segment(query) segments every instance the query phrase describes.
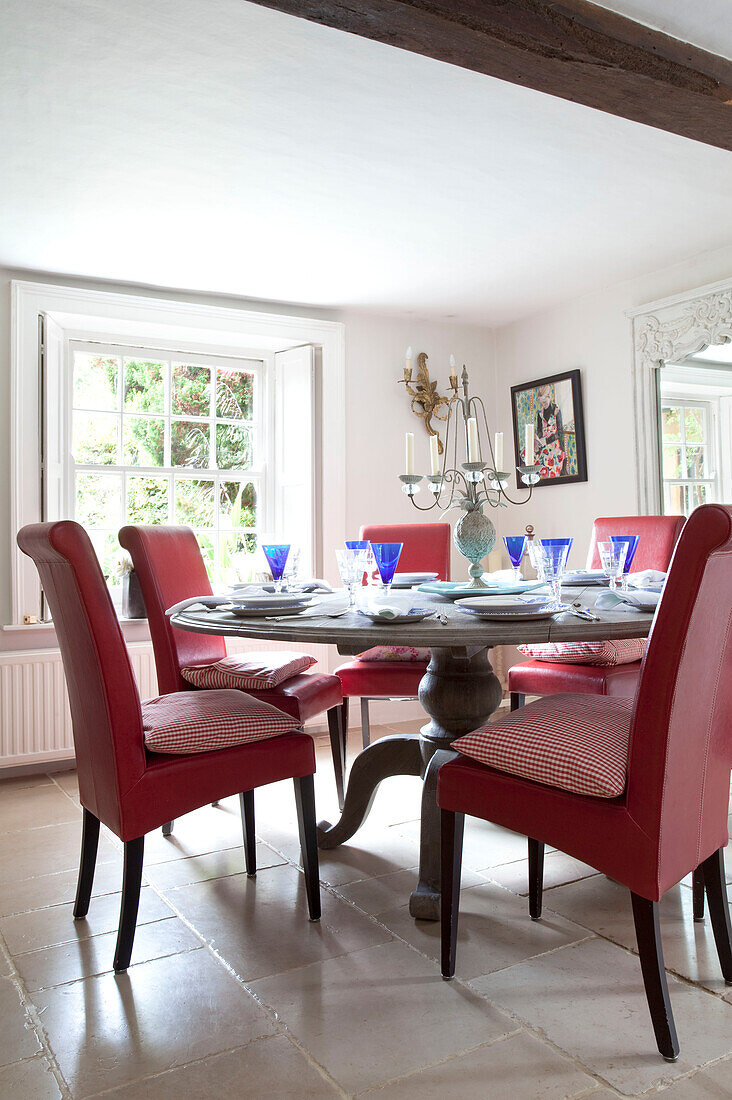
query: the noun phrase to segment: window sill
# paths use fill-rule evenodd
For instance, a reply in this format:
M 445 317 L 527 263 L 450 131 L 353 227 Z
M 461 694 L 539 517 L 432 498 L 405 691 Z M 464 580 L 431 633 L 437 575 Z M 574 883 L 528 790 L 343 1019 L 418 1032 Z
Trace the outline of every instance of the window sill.
M 0 628 L 0 650 L 17 650 L 47 648 L 57 648 L 54 624 L 49 622 L 30 624 L 3 624 Z M 119 621 L 125 643 L 150 643 L 150 634 L 147 619 L 126 619 L 120 618 Z

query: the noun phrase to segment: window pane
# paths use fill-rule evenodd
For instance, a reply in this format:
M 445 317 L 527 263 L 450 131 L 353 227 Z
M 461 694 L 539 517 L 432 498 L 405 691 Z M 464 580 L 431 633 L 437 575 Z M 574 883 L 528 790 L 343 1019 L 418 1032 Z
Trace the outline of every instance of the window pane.
M 220 523 L 225 526 L 236 528 L 256 528 L 256 491 L 253 484 L 239 481 L 227 481 L 220 484 Z
M 687 445 L 686 450 L 686 472 L 684 476 L 695 479 L 700 478 L 705 478 L 709 476 L 706 471 L 707 464 L 706 459 L 706 452 L 707 448 L 699 445 Z
M 171 425 L 171 465 L 179 467 L 209 468 L 210 464 L 209 454 L 210 450 L 210 424 L 190 421 L 173 421 Z
M 76 474 L 76 492 L 75 519 L 84 527 L 101 527 L 118 528 L 122 514 L 122 476 L 117 474 L 112 475 L 80 472 Z
M 684 420 L 686 440 L 687 444 L 692 443 L 705 441 L 705 410 L 702 408 L 685 408 Z
M 218 369 L 217 374 L 216 415 L 223 418 L 232 419 L 252 419 L 253 393 L 254 375 L 241 370 L 233 370 Z
M 248 469 L 252 464 L 252 434 L 250 428 L 236 425 L 216 424 L 216 433 L 217 463 L 219 469 Z
M 254 580 L 257 569 L 256 551 L 257 547 L 257 536 L 253 534 L 225 534 L 220 537 L 220 570 L 222 578 L 229 583 L 234 583 Z
M 172 377 L 172 413 L 190 416 L 210 416 L 211 394 L 211 373 L 209 368 L 205 367 L 179 363 L 174 363 Z
M 73 457 L 77 464 L 107 464 L 112 465 L 118 463 L 118 419 L 115 415 L 78 413 L 73 416 Z
M 708 503 L 709 499 L 709 486 L 702 484 L 689 486 L 689 495 L 690 499 L 689 503 L 691 511 L 703 504 Z
M 676 442 L 681 440 L 681 425 L 680 410 L 675 407 L 663 407 L 661 416 L 662 432 L 663 442 Z
M 176 523 L 196 527 L 214 527 L 214 481 L 184 478 L 175 480 L 175 511 Z
M 124 417 L 123 423 L 124 437 L 124 461 L 125 465 L 142 466 L 164 466 L 165 423 L 163 419 L 143 417 Z
M 677 485 L 669 485 L 668 483 L 664 485 L 664 495 L 665 505 L 664 510 L 666 515 L 676 515 L 685 514 L 685 502 L 684 487 Z
M 102 531 L 89 529 L 88 533 L 100 563 L 104 577 L 114 584 L 119 584 L 117 573 L 117 564 L 122 554 L 115 531 Z
M 668 479 L 676 479 L 682 477 L 681 468 L 681 446 L 675 446 L 663 445 L 663 478 Z
M 124 363 L 124 407 L 126 412 L 142 412 L 161 413 L 165 412 L 164 401 L 164 374 L 165 366 L 164 362 L 132 359 L 126 359 Z
M 130 476 L 127 480 L 127 522 L 146 524 L 168 523 L 168 479 L 159 477 Z
M 79 352 L 74 352 L 74 408 L 81 408 L 107 410 L 114 410 L 118 408 L 118 393 L 119 359 L 115 357 L 107 357 Z
M 213 539 L 209 536 L 199 532 L 197 538 L 207 571 L 211 579 L 214 579 L 215 571 L 215 556 Z

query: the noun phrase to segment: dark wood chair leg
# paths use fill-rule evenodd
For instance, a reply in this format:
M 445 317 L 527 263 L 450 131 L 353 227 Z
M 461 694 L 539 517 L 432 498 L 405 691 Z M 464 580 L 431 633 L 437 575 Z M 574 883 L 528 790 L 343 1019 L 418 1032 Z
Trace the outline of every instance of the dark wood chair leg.
M 679 1045 L 669 995 L 663 956 L 659 919 L 659 905 L 631 892 L 633 914 L 643 979 L 658 1048 L 665 1061 L 675 1062 L 679 1053 Z
M 513 711 L 525 705 L 525 695 L 521 693 L 511 692 L 510 695 L 510 710 Z
M 464 815 L 441 809 L 441 971 L 443 979 L 448 980 L 453 978 L 455 973 L 462 856 L 464 828 Z
M 540 920 L 542 912 L 543 878 L 544 854 L 545 848 L 544 843 L 528 837 L 529 900 L 529 912 L 532 920 Z
M 732 984 L 732 922 L 730 918 L 729 900 L 726 882 L 724 858 L 724 849 L 719 849 L 701 865 L 706 891 L 711 922 L 723 976 L 727 984 Z
M 165 837 L 169 837 L 172 833 L 174 825 L 174 819 L 163 824 L 162 829 L 162 835 Z
M 254 797 L 254 790 L 240 793 L 240 803 L 246 872 L 249 877 L 254 877 L 257 871 L 256 858 L 255 816 Z
M 345 738 L 342 726 L 342 706 L 339 705 L 328 710 L 327 714 L 332 755 L 339 809 L 343 810 L 344 800 L 345 750 Z
M 84 807 L 83 813 L 82 836 L 79 873 L 73 915 L 76 920 L 85 918 L 88 912 L 92 890 L 99 837 L 100 821 Z
M 702 865 L 693 872 L 692 879 L 693 907 L 693 920 L 696 922 L 703 922 L 705 911 L 705 877 Z
M 367 748 L 370 744 L 370 730 L 369 707 L 369 699 L 366 697 L 361 697 L 361 716 L 362 742 L 363 748 Z
M 294 785 L 299 833 L 309 915 L 310 921 L 319 921 L 321 914 L 319 871 L 313 775 L 293 779 Z
M 114 971 L 118 973 L 126 970 L 130 962 L 135 935 L 142 877 L 144 846 L 144 836 L 124 843 L 124 863 L 122 897 L 118 935 L 114 959 Z

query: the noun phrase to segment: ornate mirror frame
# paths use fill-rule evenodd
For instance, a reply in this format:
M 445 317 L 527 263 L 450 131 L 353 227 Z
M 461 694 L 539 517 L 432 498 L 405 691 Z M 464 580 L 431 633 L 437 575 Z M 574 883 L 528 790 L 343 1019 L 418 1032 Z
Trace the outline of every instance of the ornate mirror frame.
M 659 458 L 659 444 L 658 369 L 668 362 L 676 362 L 707 347 L 732 342 L 732 278 L 725 281 L 656 302 L 627 312 L 632 322 L 636 465 L 638 473 L 637 497 L 639 514 L 660 514 L 662 510 L 662 494 Z

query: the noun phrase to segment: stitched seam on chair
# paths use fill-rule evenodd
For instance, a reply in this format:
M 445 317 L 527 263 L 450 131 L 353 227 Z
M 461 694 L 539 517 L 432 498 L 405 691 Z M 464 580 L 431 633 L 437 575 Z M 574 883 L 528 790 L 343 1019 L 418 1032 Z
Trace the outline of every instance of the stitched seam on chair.
M 708 752 L 718 691 L 722 669 L 722 660 L 725 654 L 732 625 L 732 608 L 728 616 L 723 646 L 721 648 L 714 688 L 709 720 L 705 739 L 704 756 L 704 765 L 697 834 L 697 866 L 700 858 L 701 846 L 702 815 L 701 808 L 703 806 L 706 783 Z

